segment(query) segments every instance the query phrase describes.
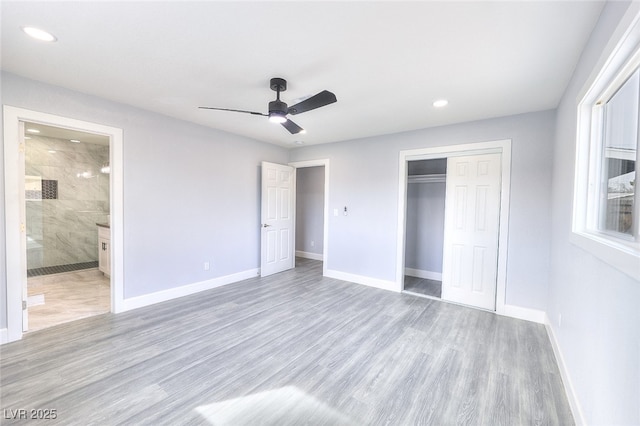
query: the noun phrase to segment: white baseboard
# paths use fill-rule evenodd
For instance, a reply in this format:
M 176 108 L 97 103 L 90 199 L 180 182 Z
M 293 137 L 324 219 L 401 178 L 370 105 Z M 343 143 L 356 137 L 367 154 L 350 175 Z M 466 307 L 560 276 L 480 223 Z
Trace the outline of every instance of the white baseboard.
M 7 328 L 3 328 L 1 329 L 0 330 L 0 344 L 4 344 L 8 342 L 8 330 Z
M 298 257 L 306 258 L 309 259 L 322 261 L 323 259 L 323 254 L 314 253 L 296 250 L 295 255 Z
M 392 281 L 383 280 L 375 278 L 333 270 L 325 270 L 324 276 L 367 286 L 392 291 L 399 292 L 401 291 L 396 282 Z
M 545 325 L 551 344 L 561 376 L 565 391 L 574 419 L 576 426 L 586 425 L 585 419 L 582 410 L 581 405 L 576 395 L 574 387 L 569 375 L 564 358 L 561 351 L 554 331 L 548 316 L 545 313 Z
M 255 277 L 259 274 L 259 268 L 249 270 L 200 282 L 190 284 L 178 287 L 123 300 L 122 312 L 166 301 L 208 290 L 225 285 L 231 284 L 243 280 Z
M 530 321 L 541 324 L 546 324 L 546 312 L 544 311 L 533 309 L 512 305 L 504 305 L 504 312 L 496 312 L 502 315 L 514 318 L 519 319 Z
M 435 280 L 438 281 L 442 281 L 442 273 L 434 272 L 425 270 L 421 270 L 412 268 L 405 268 L 405 275 L 425 279 Z

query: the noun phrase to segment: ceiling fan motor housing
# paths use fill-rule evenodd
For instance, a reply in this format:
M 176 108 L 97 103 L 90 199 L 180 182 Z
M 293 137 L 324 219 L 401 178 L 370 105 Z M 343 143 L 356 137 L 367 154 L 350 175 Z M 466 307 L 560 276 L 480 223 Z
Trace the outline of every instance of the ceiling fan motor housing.
M 269 114 L 270 116 L 273 112 L 274 113 L 281 115 L 286 115 L 288 112 L 288 107 L 286 103 L 278 100 L 274 100 L 274 101 L 269 102 Z
M 270 81 L 270 88 L 277 92 L 277 96 L 276 100 L 269 102 L 269 115 L 270 119 L 277 122 L 281 122 L 287 119 L 285 117 L 288 113 L 288 105 L 284 102 L 280 101 L 280 92 L 285 91 L 287 87 L 286 79 L 278 78 L 272 78 Z

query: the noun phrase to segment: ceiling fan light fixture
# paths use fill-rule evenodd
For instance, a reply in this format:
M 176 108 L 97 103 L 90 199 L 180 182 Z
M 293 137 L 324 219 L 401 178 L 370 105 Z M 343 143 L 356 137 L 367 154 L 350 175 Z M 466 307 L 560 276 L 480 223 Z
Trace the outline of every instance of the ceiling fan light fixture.
M 279 100 L 269 102 L 269 120 L 274 123 L 277 123 L 281 124 L 287 121 L 286 117 L 288 110 L 287 104 Z
M 277 111 L 273 111 L 269 113 L 269 121 L 273 123 L 276 123 L 281 124 L 287 121 L 287 119 L 284 113 Z

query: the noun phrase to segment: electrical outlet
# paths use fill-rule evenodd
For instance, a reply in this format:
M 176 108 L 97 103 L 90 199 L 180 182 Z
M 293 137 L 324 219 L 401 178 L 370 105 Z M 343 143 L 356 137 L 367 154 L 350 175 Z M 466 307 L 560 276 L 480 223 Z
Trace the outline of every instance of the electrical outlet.
M 204 270 L 206 271 L 210 270 L 210 262 L 204 262 Z
M 314 247 L 315 245 L 315 241 L 312 240 L 310 243 L 311 247 Z

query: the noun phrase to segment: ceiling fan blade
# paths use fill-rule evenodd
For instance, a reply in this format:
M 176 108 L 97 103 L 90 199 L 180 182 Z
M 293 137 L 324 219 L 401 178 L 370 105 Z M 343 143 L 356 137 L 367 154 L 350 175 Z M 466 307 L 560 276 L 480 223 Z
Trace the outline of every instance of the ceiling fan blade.
M 292 106 L 288 108 L 288 113 L 294 115 L 315 109 L 321 107 L 325 106 L 329 104 L 337 102 L 336 96 L 331 92 L 325 90 L 297 104 Z
M 221 108 L 209 107 L 205 107 L 202 106 L 197 108 L 204 109 L 214 110 L 227 111 L 236 112 L 252 114 L 253 115 L 268 116 L 268 114 L 252 111 L 243 110 L 231 109 Z
M 295 123 L 290 120 L 286 119 L 288 120 L 280 124 L 284 127 L 292 134 L 297 134 L 303 131 L 304 129 L 299 126 Z

